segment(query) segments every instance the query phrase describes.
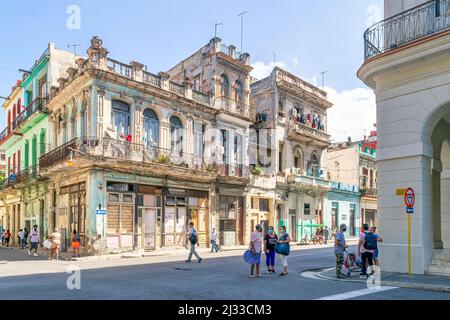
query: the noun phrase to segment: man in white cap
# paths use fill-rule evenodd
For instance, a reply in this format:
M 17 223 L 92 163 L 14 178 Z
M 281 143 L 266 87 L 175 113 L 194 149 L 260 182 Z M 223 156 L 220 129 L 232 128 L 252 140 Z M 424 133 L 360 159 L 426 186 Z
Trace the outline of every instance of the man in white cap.
M 342 274 L 342 266 L 344 262 L 344 252 L 347 247 L 348 249 L 348 245 L 346 244 L 345 235 L 346 229 L 347 229 L 345 224 L 341 224 L 339 232 L 336 235 L 335 239 L 334 252 L 336 256 L 336 276 L 338 279 L 341 278 L 346 278 L 346 276 Z

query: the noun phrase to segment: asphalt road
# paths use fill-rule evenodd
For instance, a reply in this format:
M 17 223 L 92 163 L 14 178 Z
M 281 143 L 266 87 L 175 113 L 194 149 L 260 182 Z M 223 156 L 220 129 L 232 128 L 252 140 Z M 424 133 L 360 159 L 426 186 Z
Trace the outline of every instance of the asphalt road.
M 181 261 L 157 262 L 153 259 L 143 260 L 140 264 L 128 265 L 126 261 L 121 261 L 120 265 L 110 266 L 111 262 L 105 261 L 96 262 L 96 269 L 91 269 L 80 262 L 80 289 L 67 289 L 67 280 L 72 275 L 62 271 L 50 273 L 15 276 L 5 276 L 1 275 L 2 265 L 0 263 L 0 283 L 1 299 L 12 300 L 48 299 L 57 300 L 90 299 L 125 300 L 129 299 L 146 300 L 295 300 L 334 299 L 378 300 L 450 299 L 450 294 L 418 290 L 394 288 L 385 288 L 381 291 L 368 290 L 365 285 L 358 283 L 347 283 L 301 277 L 302 272 L 310 269 L 330 267 L 334 265 L 334 256 L 330 248 L 295 251 L 289 257 L 289 275 L 285 277 L 263 274 L 263 278 L 255 279 L 248 278 L 249 268 L 242 260 L 241 256 L 225 257 L 205 255 L 201 264 L 195 262 L 188 264 Z M 17 252 L 1 249 L 0 260 L 9 260 L 17 264 L 18 268 L 26 268 L 28 261 L 22 261 Z M 52 262 L 62 264 L 77 266 L 75 262 Z M 276 258 L 277 272 L 281 271 L 279 257 Z M 43 264 L 51 262 L 39 261 Z

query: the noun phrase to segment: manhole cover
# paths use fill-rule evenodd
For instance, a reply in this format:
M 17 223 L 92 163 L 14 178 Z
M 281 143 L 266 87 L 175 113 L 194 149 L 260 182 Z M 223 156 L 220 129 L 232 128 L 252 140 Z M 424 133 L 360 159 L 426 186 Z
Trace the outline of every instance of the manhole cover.
M 181 271 L 189 271 L 193 269 L 181 268 L 174 268 L 174 270 Z

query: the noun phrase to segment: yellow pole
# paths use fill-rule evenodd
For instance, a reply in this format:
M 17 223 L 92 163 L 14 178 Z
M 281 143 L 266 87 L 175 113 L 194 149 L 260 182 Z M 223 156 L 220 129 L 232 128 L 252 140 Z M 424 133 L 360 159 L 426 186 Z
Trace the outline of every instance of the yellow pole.
M 411 276 L 412 276 L 411 259 L 411 214 L 408 214 L 408 275 Z

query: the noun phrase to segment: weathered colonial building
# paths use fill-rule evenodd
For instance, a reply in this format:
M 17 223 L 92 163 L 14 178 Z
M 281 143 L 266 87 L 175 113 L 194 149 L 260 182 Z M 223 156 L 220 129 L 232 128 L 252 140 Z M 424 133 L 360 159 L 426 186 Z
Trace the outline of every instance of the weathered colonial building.
M 190 57 L 184 67 L 177 66 L 168 73 L 153 74 L 145 70 L 143 65 L 137 62 L 123 63 L 110 58 L 100 39 L 93 37 L 87 59 L 78 58 L 76 68 L 67 69 L 68 77 L 58 79 L 59 88 L 52 88 L 49 103 L 52 151 L 42 156 L 39 161 L 40 175 L 49 179 L 47 208 L 49 228 L 59 227 L 67 239 L 72 230 L 77 230 L 83 238 L 83 249 L 91 254 L 136 249 L 151 249 L 184 245 L 186 241 L 187 223 L 193 221 L 199 233 L 201 245 L 209 245 L 209 232 L 213 226 L 224 231 L 226 244 L 239 244 L 243 242 L 242 228 L 245 187 L 249 181 L 248 162 L 246 154 L 249 119 L 246 104 L 222 104 L 221 96 L 229 94 L 230 88 L 220 80 L 224 74 L 230 79 L 239 79 L 244 87 L 248 88 L 249 59 L 236 59 L 235 55 L 221 53 L 220 39 L 214 39 L 193 56 L 215 61 L 208 68 L 199 66 L 202 62 Z M 198 75 L 203 82 L 203 92 L 192 89 Z M 248 91 L 242 91 L 242 101 L 249 101 Z M 239 113 L 235 107 L 244 108 Z
M 4 205 L 2 224 L 5 229 L 10 229 L 15 236 L 20 229 L 26 227 L 29 231 L 35 223 L 41 229 L 41 237 L 47 232 L 44 211 L 44 205 L 48 186 L 45 180 L 40 178 L 38 174 L 38 158 L 49 151 L 50 143 L 47 103 L 50 87 L 57 84 L 56 80 L 65 73 L 67 68 L 75 65 L 75 55 L 56 48 L 51 42 L 45 51 L 39 58 L 28 72 L 24 74 L 22 81 L 18 81 L 9 98 L 3 106 L 7 115 L 6 120 L 7 126 L 0 134 L 0 145 L 5 151 L 6 160 L 5 177 L 1 185 L 1 195 Z
M 276 67 L 268 77 L 252 84 L 251 91 L 256 111 L 257 122 L 254 124 L 255 136 L 252 140 L 257 147 L 251 153 L 251 163 L 254 174 L 250 186 L 250 194 L 258 194 L 260 199 L 269 199 L 268 208 L 266 217 L 270 224 L 274 223 L 287 226 L 293 241 L 300 241 L 312 226 L 324 223 L 324 203 L 326 194 L 330 189 L 330 182 L 326 178 L 324 164 L 326 149 L 330 144 L 330 137 L 327 133 L 327 111 L 332 105 L 327 99 L 326 92 L 302 80 L 290 73 Z

